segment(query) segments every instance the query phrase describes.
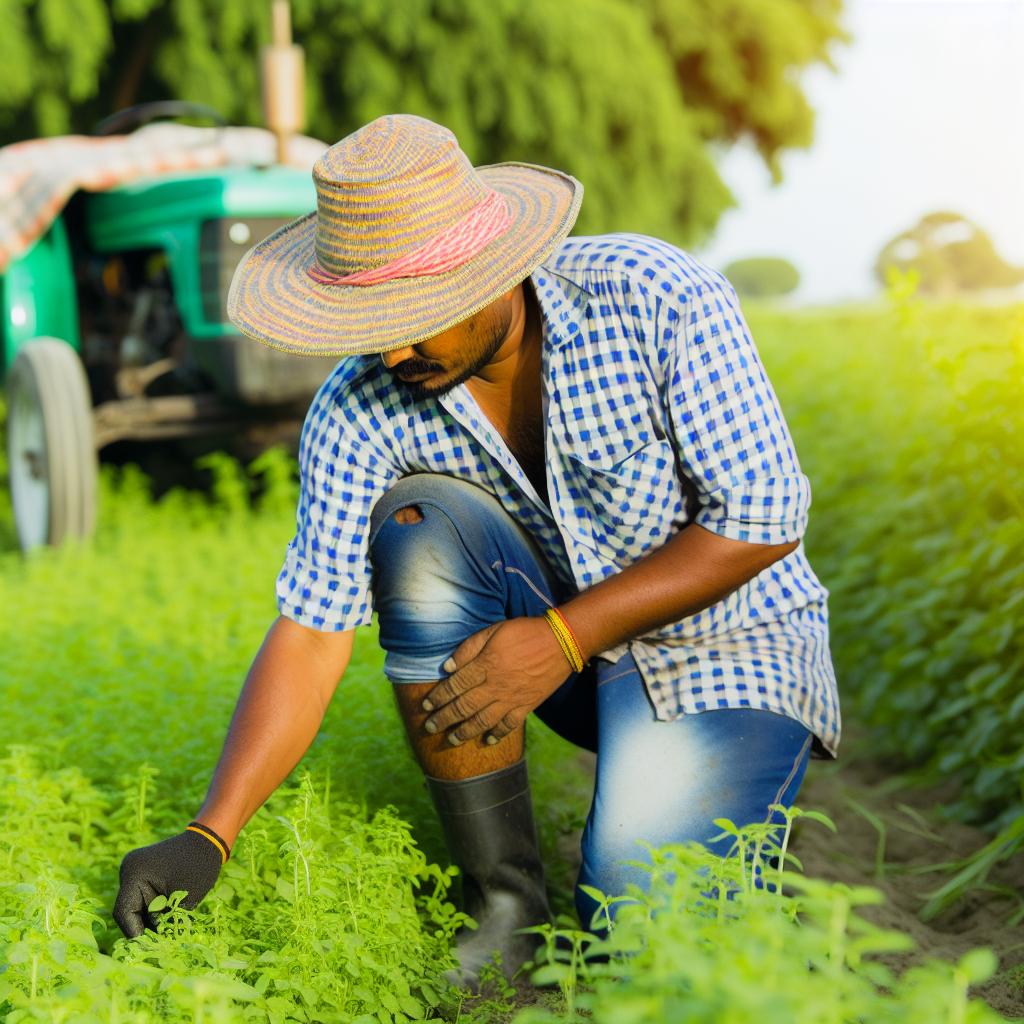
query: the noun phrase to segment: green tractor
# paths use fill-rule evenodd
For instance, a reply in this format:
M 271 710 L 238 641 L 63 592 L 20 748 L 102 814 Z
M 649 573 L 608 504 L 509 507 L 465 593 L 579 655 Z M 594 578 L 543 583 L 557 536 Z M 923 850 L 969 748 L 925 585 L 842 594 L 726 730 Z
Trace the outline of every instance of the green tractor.
M 22 550 L 90 535 L 96 522 L 98 454 L 115 441 L 219 436 L 252 438 L 251 450 L 296 436 L 311 399 L 337 359 L 300 357 L 270 349 L 240 335 L 226 319 L 225 303 L 234 268 L 249 248 L 279 226 L 315 209 L 315 191 L 309 172 L 279 163 L 262 166 L 235 164 L 210 169 L 152 175 L 99 192 L 76 191 L 44 234 L 0 274 L 0 375 L 6 387 L 9 476 L 17 535 Z M 131 108 L 98 125 L 95 134 L 127 134 L 156 117 L 210 114 L 194 105 L 162 103 Z

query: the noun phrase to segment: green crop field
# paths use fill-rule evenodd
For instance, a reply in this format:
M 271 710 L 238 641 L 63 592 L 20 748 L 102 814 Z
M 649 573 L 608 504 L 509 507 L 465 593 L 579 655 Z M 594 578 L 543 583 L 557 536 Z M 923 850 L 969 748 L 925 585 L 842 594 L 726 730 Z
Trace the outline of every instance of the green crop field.
M 156 502 L 136 468 L 104 466 L 99 527 L 92 543 L 19 555 L 5 489 L 0 489 L 0 668 L 4 742 L 0 749 L 0 1016 L 7 1021 L 357 1021 L 361 1024 L 415 1021 L 778 1022 L 984 1022 L 1024 1015 L 1024 886 L 1011 884 L 1024 859 L 1024 690 L 1024 307 L 924 306 L 894 291 L 886 308 L 786 312 L 752 307 L 747 315 L 813 487 L 807 554 L 830 594 L 833 649 L 848 734 L 836 766 L 812 766 L 819 795 L 844 779 L 844 758 L 940 794 L 914 827 L 935 843 L 917 928 L 886 926 L 876 914 L 888 850 L 865 862 L 857 885 L 822 870 L 804 873 L 790 854 L 775 869 L 757 828 L 738 829 L 745 855 L 720 864 L 693 847 L 658 850 L 650 891 L 624 908 L 605 945 L 592 947 L 571 918 L 572 848 L 589 805 L 590 767 L 574 748 L 532 722 L 528 757 L 557 927 L 548 931 L 532 989 L 494 984 L 485 999 L 469 999 L 441 981 L 460 919 L 448 892 L 453 880 L 426 789 L 404 738 L 372 624 L 359 631 L 355 654 L 317 739 L 294 773 L 244 828 L 212 894 L 192 913 L 171 906 L 157 933 L 126 941 L 110 917 L 124 853 L 181 831 L 202 803 L 244 676 L 274 616 L 273 584 L 294 525 L 294 464 L 276 449 L 246 468 L 223 456 L 207 460 L 215 482 L 209 494 L 175 489 Z M 971 901 L 983 902 L 1013 941 L 948 957 L 923 949 L 906 959 L 930 920 L 952 932 Z M 839 853 L 849 848 L 826 816 L 798 800 L 789 854 L 811 839 Z M 947 835 L 971 827 L 975 846 L 951 856 Z M 784 883 L 780 891 L 750 885 L 756 863 Z M 862 807 L 883 840 L 886 817 Z

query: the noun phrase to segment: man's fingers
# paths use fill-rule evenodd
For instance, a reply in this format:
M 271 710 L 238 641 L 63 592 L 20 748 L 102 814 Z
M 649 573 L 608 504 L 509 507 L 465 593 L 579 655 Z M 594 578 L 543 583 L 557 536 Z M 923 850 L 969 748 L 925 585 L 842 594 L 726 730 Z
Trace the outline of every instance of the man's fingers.
M 130 939 L 141 935 L 146 928 L 142 916 L 145 905 L 135 883 L 121 884 L 116 900 L 112 916 L 124 935 Z
M 474 661 L 469 663 L 447 679 L 441 682 L 427 693 L 421 704 L 424 711 L 434 711 L 483 681 L 485 677 L 485 670 L 478 662 Z
M 486 744 L 491 745 L 495 744 L 502 738 L 517 729 L 522 723 L 518 713 L 514 711 L 510 711 L 490 730 L 486 738 Z
M 496 722 L 500 713 L 498 705 L 491 704 L 462 723 L 448 734 L 447 740 L 451 745 L 455 746 L 481 735 L 492 727 Z
M 149 905 L 159 894 L 153 885 L 147 880 L 128 873 L 126 881 L 122 881 L 113 912 L 113 918 L 127 938 L 135 938 L 142 934 L 147 928 L 156 932 L 156 918 L 160 912 L 152 912 L 148 910 Z
M 443 666 L 444 671 L 451 673 L 456 671 L 468 662 L 474 659 L 490 638 L 491 634 L 503 623 L 496 622 L 480 630 L 466 638 L 455 650 L 449 659 L 447 659 Z
M 162 911 L 150 912 L 148 909 L 150 903 L 160 894 L 152 884 L 146 880 L 141 880 L 138 885 L 140 896 L 146 909 L 142 912 L 142 916 L 147 928 L 157 932 L 157 922 Z
M 477 687 L 457 696 L 428 718 L 424 723 L 425 730 L 429 733 L 437 733 L 466 720 L 492 703 L 494 699 L 481 692 L 481 688 Z

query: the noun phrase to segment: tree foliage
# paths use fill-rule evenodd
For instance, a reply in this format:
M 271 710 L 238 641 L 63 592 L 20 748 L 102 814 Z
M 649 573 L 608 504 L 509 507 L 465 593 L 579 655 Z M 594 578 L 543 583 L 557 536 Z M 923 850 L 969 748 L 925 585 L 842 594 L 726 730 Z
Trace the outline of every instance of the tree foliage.
M 792 263 L 782 257 L 751 257 L 730 262 L 723 272 L 735 288 L 741 297 L 760 298 L 778 297 L 791 293 L 798 287 L 800 280 L 799 272 Z
M 714 167 L 722 146 L 745 138 L 753 143 L 778 182 L 781 151 L 811 144 L 814 118 L 797 76 L 816 61 L 835 69 L 827 47 L 851 39 L 840 23 L 840 0 L 573 0 L 292 0 L 294 35 L 306 51 L 308 132 L 331 143 L 384 112 L 420 113 L 451 127 L 474 163 L 520 160 L 561 168 L 580 178 L 587 192 L 577 231 L 640 230 L 699 245 L 735 199 Z M 269 4 L 242 0 L 0 0 L 0 142 L 68 132 L 86 132 L 105 115 L 135 102 L 172 97 L 209 103 L 235 123 L 261 124 L 258 52 L 269 39 Z
M 920 277 L 920 290 L 923 294 L 942 297 L 981 289 L 1011 287 L 1024 281 L 1024 268 L 1013 266 L 1001 257 L 987 233 L 961 214 L 949 211 L 937 211 L 923 216 L 914 226 L 891 239 L 883 248 L 876 261 L 874 272 L 880 282 L 886 283 L 888 269 L 893 266 L 903 272 L 914 269 Z

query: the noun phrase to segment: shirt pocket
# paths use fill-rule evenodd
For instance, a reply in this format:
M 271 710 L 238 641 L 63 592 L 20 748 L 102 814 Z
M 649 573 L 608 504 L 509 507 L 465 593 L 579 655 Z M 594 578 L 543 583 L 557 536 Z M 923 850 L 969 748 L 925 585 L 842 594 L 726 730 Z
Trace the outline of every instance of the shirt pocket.
M 569 453 L 566 466 L 573 492 L 573 505 L 576 512 L 569 530 L 585 541 L 604 542 L 619 541 L 613 546 L 624 553 L 639 554 L 655 541 L 663 541 L 671 531 L 673 522 L 683 514 L 683 495 L 676 470 L 674 445 L 669 438 L 653 439 L 624 456 L 615 452 L 599 455 Z

